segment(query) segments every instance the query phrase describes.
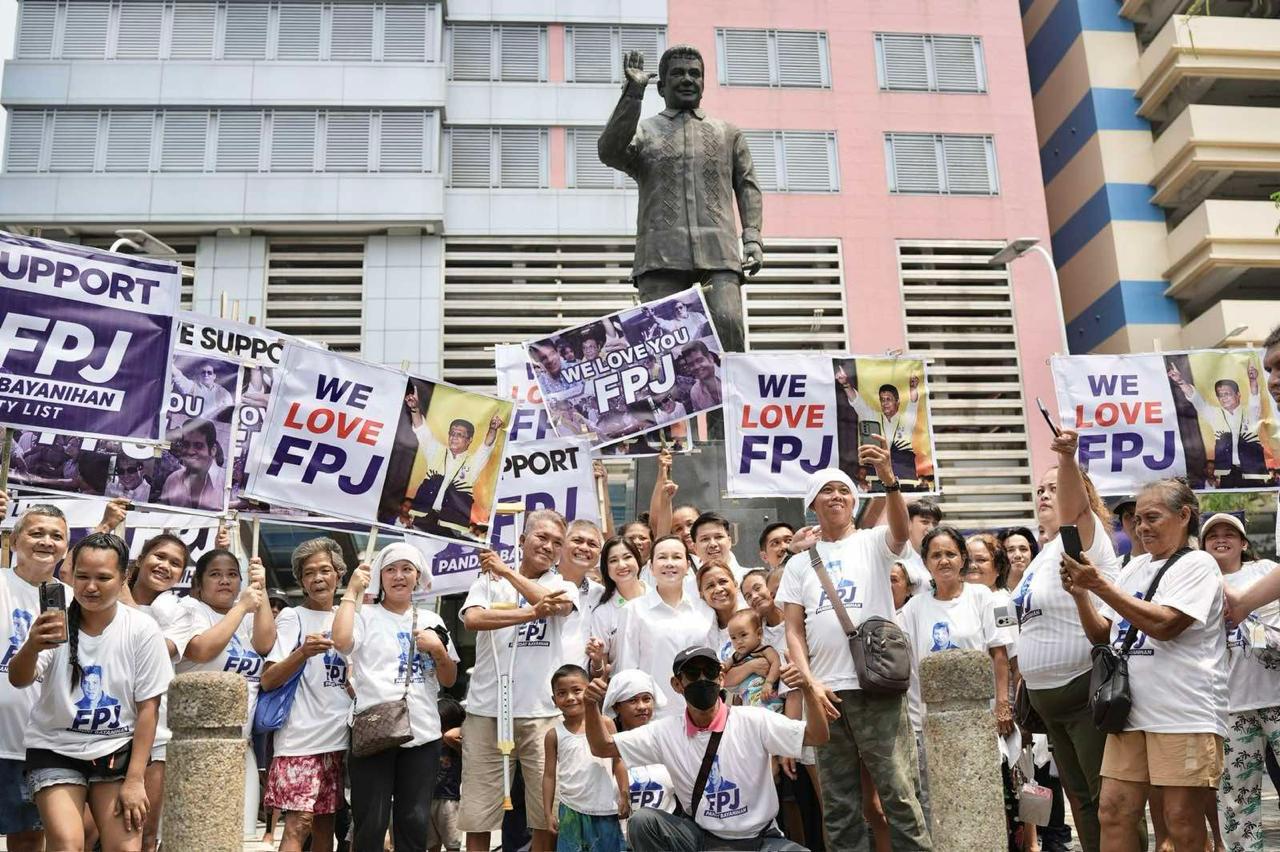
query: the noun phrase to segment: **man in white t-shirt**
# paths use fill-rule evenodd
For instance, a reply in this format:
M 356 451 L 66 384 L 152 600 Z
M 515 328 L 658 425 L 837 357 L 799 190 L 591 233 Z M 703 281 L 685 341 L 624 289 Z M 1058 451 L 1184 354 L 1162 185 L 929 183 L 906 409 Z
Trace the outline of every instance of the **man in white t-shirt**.
M 468 850 L 488 850 L 491 833 L 502 824 L 502 758 L 497 745 L 502 683 L 510 675 L 510 701 L 515 750 L 525 781 L 526 820 L 533 832 L 535 849 L 549 849 L 551 833 L 546 823 L 541 788 L 545 735 L 559 716 L 550 688 L 551 675 L 562 663 L 564 621 L 577 605 L 578 589 L 551 570 L 563 547 L 566 530 L 564 518 L 550 509 L 528 513 L 520 540 L 522 563 L 514 571 L 489 550 L 482 554 L 481 575 L 472 585 L 460 611 L 464 628 L 477 632 L 475 665 L 468 688 L 467 718 L 463 726 L 462 806 L 459 813 L 459 827 L 467 833 Z
M 906 696 L 870 696 L 860 689 L 847 640 L 833 606 L 843 606 L 855 625 L 873 616 L 892 620 L 895 614 L 890 579 L 894 565 L 910 553 L 908 511 L 897 483 L 886 441 L 881 437 L 877 444 L 860 447 L 860 463 L 873 466 L 885 486 L 887 526 L 860 531 L 853 525 L 858 493 L 852 480 L 839 469 L 826 469 L 812 474 L 805 495 L 806 505 L 817 514 L 820 532 L 802 531 L 791 546 L 797 550 L 813 546 L 824 563 L 839 601 L 830 601 L 806 551 L 789 559 L 775 600 L 783 607 L 786 622 L 789 659 L 820 686 L 824 711 L 837 718 L 829 743 L 817 753 L 827 839 L 832 849 L 868 849 L 868 829 L 862 815 L 861 768 L 865 765 L 881 800 L 895 852 L 932 850 L 921 805 L 916 794 L 918 775 L 914 736 L 908 719 Z
M 699 515 L 691 525 L 689 534 L 693 541 L 694 553 L 700 566 L 713 562 L 723 562 L 729 566 L 736 582 L 740 585 L 748 569 L 740 564 L 732 551 L 733 543 L 732 527 L 728 519 L 715 512 L 706 512 Z
M 686 699 L 686 713 L 661 719 L 622 733 L 614 733 L 601 716 L 600 705 L 607 692 L 607 682 L 598 678 L 588 686 L 585 729 L 593 755 L 603 758 L 620 758 L 628 767 L 661 764 L 668 770 L 682 812 L 678 815 L 654 808 L 640 808 L 631 815 L 628 826 L 629 847 L 637 852 L 694 852 L 709 848 L 747 848 L 780 852 L 805 848 L 783 837 L 773 822 L 779 808 L 770 764 L 772 756 L 799 758 L 803 747 L 825 744 L 830 734 L 818 686 L 790 665 L 782 673 L 789 686 L 804 692 L 807 718 L 802 722 L 760 707 L 740 706 L 729 708 L 724 699 L 722 666 L 713 648 L 689 647 L 677 655 L 673 662 L 672 687 Z M 721 735 L 702 790 L 695 790 L 710 743 L 716 732 Z
M 598 568 L 603 541 L 601 530 L 591 521 L 576 519 L 568 524 L 565 542 L 557 568 L 559 575 L 578 590 L 576 609 L 565 618 L 563 628 L 563 661 L 586 667 L 586 645 L 589 638 L 590 614 L 603 595 L 604 587 L 590 578 L 589 572 L 592 567 Z

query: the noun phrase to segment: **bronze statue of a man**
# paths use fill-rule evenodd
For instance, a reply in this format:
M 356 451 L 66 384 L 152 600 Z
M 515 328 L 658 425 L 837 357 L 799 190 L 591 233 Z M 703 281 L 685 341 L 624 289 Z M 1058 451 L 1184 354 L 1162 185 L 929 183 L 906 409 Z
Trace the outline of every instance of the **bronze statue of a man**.
M 600 161 L 631 176 L 639 185 L 639 208 L 633 273 L 642 303 L 667 296 L 701 282 L 723 349 L 742 352 L 744 342 L 741 275 L 757 273 L 764 259 L 761 238 L 762 198 L 745 138 L 737 127 L 704 114 L 700 107 L 704 86 L 704 62 L 698 49 L 688 45 L 675 45 L 663 52 L 657 74 L 645 72 L 643 54 L 632 50 L 624 59 L 625 82 L 622 96 L 598 142 Z M 639 122 L 644 89 L 653 77 L 667 107 L 660 114 Z M 735 199 L 742 225 L 741 234 L 735 227 L 733 208 Z

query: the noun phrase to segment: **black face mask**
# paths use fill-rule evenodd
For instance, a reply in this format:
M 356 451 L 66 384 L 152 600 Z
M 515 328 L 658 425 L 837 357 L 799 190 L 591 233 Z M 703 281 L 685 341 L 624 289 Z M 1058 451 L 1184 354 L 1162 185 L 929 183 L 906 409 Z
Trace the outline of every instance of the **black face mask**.
M 688 704 L 697 710 L 706 711 L 714 707 L 719 697 L 720 691 L 720 685 L 714 680 L 700 679 L 684 685 L 684 696 Z

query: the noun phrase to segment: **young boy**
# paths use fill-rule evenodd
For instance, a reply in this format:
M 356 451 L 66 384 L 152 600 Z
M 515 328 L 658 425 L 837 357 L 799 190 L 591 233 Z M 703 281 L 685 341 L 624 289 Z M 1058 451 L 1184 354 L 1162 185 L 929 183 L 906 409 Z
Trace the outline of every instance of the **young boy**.
M 428 829 L 428 848 L 433 852 L 458 852 L 461 848 L 461 836 L 458 825 L 458 817 L 462 763 L 461 752 L 457 745 L 461 736 L 461 728 L 466 716 L 465 710 L 457 700 L 448 695 L 441 695 L 437 702 L 443 736 L 438 773 L 431 804 L 431 814 Z
M 630 786 L 628 774 L 620 759 L 609 760 L 593 757 L 584 730 L 586 690 L 589 680 L 587 672 L 579 666 L 567 663 L 556 670 L 551 679 L 553 699 L 564 719 L 546 734 L 543 785 L 543 801 L 547 810 L 547 821 L 553 832 L 558 831 L 556 852 L 621 852 L 626 848 L 620 822 L 630 814 Z M 559 798 L 558 812 L 555 804 L 558 792 Z

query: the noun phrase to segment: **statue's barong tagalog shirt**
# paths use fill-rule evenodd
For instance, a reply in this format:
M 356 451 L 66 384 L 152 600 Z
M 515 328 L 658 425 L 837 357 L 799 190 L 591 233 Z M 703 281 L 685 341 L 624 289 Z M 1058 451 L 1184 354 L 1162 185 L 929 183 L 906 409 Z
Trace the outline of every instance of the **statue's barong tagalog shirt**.
M 669 109 L 639 122 L 644 87 L 629 81 L 598 142 L 600 161 L 631 176 L 639 185 L 639 206 L 633 276 L 657 270 L 741 270 L 740 241 L 761 243 L 762 199 L 746 140 L 737 126 L 706 116 L 701 109 L 687 110 Z M 740 237 L 735 226 L 732 205 L 736 203 L 743 228 Z

